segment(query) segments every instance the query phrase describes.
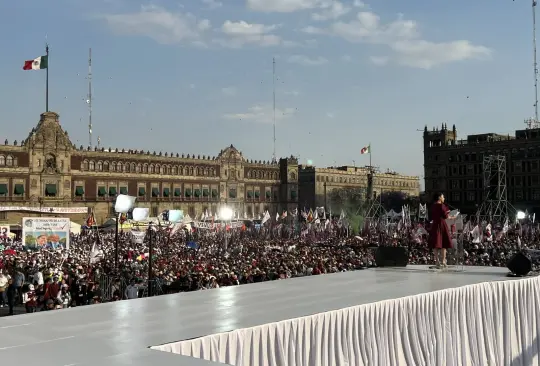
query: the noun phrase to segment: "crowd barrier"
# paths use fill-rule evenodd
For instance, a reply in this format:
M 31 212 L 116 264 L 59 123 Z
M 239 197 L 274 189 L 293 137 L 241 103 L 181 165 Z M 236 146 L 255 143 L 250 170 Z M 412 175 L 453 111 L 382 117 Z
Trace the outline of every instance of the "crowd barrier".
M 540 325 L 540 277 L 530 279 L 484 283 L 358 306 L 250 328 L 152 347 L 154 349 L 236 366 L 323 366 L 344 365 L 353 366 L 376 365 L 416 365 L 420 366 L 447 365 L 539 365 L 540 342 L 537 335 Z

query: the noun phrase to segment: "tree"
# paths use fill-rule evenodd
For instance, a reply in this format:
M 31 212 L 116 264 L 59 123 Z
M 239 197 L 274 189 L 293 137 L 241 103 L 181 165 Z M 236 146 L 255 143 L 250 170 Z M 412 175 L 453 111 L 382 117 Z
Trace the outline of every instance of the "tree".
M 330 191 L 327 197 L 327 203 L 329 207 L 326 209 L 330 209 L 334 215 L 339 215 L 343 209 L 348 222 L 356 233 L 357 233 L 363 222 L 363 210 L 362 210 L 365 200 L 365 196 L 366 192 L 365 189 L 357 188 L 340 188 L 338 189 L 334 189 Z
M 409 205 L 411 209 L 417 209 L 420 201 L 418 197 L 409 196 L 403 192 L 399 191 L 390 191 L 381 193 L 381 202 L 383 206 L 387 211 L 392 209 L 397 212 L 401 212 L 403 205 Z

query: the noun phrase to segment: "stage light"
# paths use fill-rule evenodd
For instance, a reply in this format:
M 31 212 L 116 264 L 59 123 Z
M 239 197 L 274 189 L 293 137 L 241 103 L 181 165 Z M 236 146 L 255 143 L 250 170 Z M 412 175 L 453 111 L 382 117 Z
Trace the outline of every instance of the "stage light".
M 182 221 L 184 217 L 183 210 L 169 210 L 168 216 L 168 220 L 169 222 L 176 223 Z
M 124 214 L 128 213 L 131 209 L 133 209 L 135 203 L 136 197 L 121 194 L 116 197 L 115 208 L 115 212 Z
M 133 211 L 133 220 L 136 221 L 143 221 L 149 218 L 149 208 L 134 208 Z
M 518 211 L 516 216 L 518 220 L 522 220 L 526 218 L 526 214 L 522 211 Z
M 220 213 L 219 215 L 220 219 L 227 221 L 231 220 L 233 216 L 233 210 L 229 207 L 223 207 L 220 209 Z

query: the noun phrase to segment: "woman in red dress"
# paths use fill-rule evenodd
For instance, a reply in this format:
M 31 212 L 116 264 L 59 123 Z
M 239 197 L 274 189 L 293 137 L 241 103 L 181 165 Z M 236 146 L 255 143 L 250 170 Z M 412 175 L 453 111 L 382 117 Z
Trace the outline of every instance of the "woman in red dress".
M 436 266 L 439 268 L 441 265 L 446 268 L 446 250 L 452 247 L 452 242 L 448 226 L 445 220 L 454 218 L 449 216 L 450 209 L 444 204 L 445 198 L 442 193 L 437 193 L 434 198 L 434 204 L 431 206 L 430 215 L 432 221 L 430 230 L 428 243 L 430 248 L 434 249 L 435 253 Z M 442 259 L 440 253 L 440 252 L 442 252 Z

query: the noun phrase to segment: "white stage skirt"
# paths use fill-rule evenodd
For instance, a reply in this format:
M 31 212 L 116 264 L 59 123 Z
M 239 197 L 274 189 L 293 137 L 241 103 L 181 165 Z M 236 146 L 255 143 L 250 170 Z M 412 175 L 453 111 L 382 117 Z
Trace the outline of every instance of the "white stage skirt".
M 153 347 L 155 349 L 236 366 L 347 366 L 374 365 L 378 366 L 419 365 L 431 366 L 444 365 L 476 365 L 513 366 L 538 365 L 540 345 L 538 334 L 540 327 L 540 277 L 526 279 L 485 283 L 352 307 L 274 323 Z

